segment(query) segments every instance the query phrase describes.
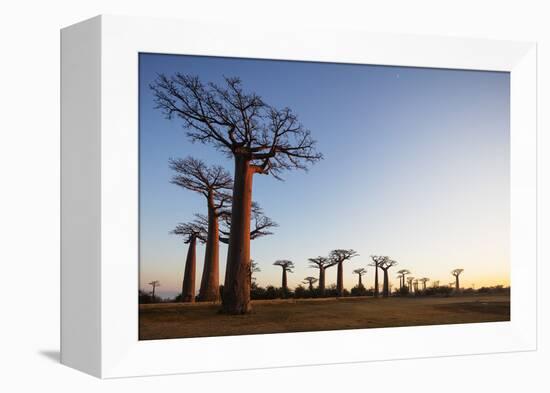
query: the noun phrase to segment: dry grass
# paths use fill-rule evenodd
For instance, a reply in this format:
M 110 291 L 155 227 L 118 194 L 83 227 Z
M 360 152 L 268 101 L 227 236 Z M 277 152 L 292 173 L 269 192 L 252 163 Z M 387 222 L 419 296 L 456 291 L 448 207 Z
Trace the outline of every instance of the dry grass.
M 446 324 L 510 321 L 510 299 L 508 295 L 488 295 L 486 296 L 461 296 L 445 298 L 432 297 L 375 299 L 371 298 L 342 298 L 253 301 L 253 313 L 246 315 L 226 315 L 218 313 L 219 305 L 202 303 L 190 304 L 172 303 L 141 305 L 139 313 L 139 332 L 140 340 L 236 335 L 332 330 Z

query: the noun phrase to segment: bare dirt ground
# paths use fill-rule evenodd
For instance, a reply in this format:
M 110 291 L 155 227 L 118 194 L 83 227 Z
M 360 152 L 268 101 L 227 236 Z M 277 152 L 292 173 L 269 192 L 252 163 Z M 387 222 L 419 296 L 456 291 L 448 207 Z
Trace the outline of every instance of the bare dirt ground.
M 177 303 L 149 304 L 140 305 L 139 316 L 139 340 L 255 334 L 351 329 L 409 326 L 510 321 L 510 295 L 473 296 L 398 298 L 379 299 L 359 297 L 288 300 L 263 300 L 253 301 L 253 313 L 246 315 L 226 315 L 218 313 L 219 305 L 200 303 L 191 304 Z

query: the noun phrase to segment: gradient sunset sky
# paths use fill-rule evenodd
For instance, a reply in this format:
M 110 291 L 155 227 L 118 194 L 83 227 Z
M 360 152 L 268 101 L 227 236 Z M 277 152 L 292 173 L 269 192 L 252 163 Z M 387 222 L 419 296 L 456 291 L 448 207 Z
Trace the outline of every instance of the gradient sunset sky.
M 277 107 L 290 107 L 317 141 L 324 160 L 312 166 L 308 172 L 296 171 L 283 173 L 283 183 L 270 176 L 255 175 L 253 197 L 279 226 L 272 235 L 251 242 L 251 257 L 259 263 L 261 272 L 255 274 L 258 285 L 281 285 L 281 268 L 271 265 L 278 259 L 291 259 L 297 267 L 289 277 L 289 285 L 292 289 L 307 276 L 317 276 L 318 271 L 308 267 L 307 258 L 323 255 L 336 248 L 354 248 L 360 255 L 344 265 L 344 285 L 350 290 L 358 279 L 351 271 L 364 266 L 369 271 L 363 280 L 367 287 L 373 285 L 374 269 L 368 266 L 371 255 L 388 255 L 400 264 L 390 271 L 393 285 L 398 286 L 397 271 L 408 268 L 416 278 L 427 277 L 444 285 L 452 281 L 451 270 L 462 267 L 461 286 L 509 285 L 510 181 L 510 73 L 340 64 L 236 59 L 174 55 L 140 54 L 140 287 L 149 291 L 148 282 L 159 279 L 162 286 L 156 290 L 162 296 L 173 296 L 180 292 L 187 247 L 179 236 L 168 234 L 177 223 L 190 221 L 195 213 L 206 213 L 206 202 L 203 196 L 169 183 L 173 173 L 168 166 L 169 158 L 192 156 L 233 171 L 233 162 L 209 145 L 190 143 L 179 119 L 167 120 L 155 106 L 149 86 L 160 72 L 171 75 L 177 72 L 197 75 L 205 82 L 223 83 L 223 76 L 239 76 L 246 91 L 256 92 L 268 103 Z M 204 245 L 197 246 L 197 291 L 202 273 Z M 220 284 L 225 274 L 226 246 L 220 245 Z M 327 270 L 327 286 L 336 282 L 336 267 Z

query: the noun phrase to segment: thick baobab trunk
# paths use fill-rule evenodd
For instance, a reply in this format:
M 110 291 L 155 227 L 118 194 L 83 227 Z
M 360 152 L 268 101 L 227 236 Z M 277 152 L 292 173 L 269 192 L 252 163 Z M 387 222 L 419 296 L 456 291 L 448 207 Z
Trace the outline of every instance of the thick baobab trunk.
M 186 261 L 183 281 L 182 286 L 182 291 L 181 302 L 195 302 L 195 286 L 196 264 L 196 238 L 192 237 L 189 242 L 189 246 Z
M 212 194 L 208 199 L 208 231 L 204 262 L 204 266 L 199 293 L 199 301 L 218 301 L 220 296 L 219 291 L 219 229 L 218 216 L 214 206 L 214 198 Z
M 383 297 L 388 297 L 389 295 L 389 284 L 388 271 L 386 268 L 384 271 L 383 291 Z
M 374 296 L 377 297 L 379 296 L 379 290 L 378 273 L 378 267 L 376 264 L 375 269 L 375 279 L 374 292 Z
M 313 285 L 311 281 L 309 283 L 309 291 L 312 292 L 313 290 Z
M 288 289 L 287 282 L 287 271 L 284 267 L 282 270 L 282 288 L 285 293 Z
M 321 267 L 319 270 L 319 285 L 318 283 L 319 294 L 320 296 L 324 296 L 325 292 L 325 269 Z
M 343 296 L 343 262 L 339 262 L 337 266 L 337 288 L 338 296 Z
M 362 286 L 362 277 L 363 276 L 359 275 L 359 279 L 358 286 L 360 289 Z
M 454 276 L 456 277 L 455 280 L 455 287 L 456 291 L 459 291 L 460 287 L 459 282 L 459 277 L 458 275 Z
M 235 155 L 235 170 L 232 209 L 231 224 L 223 298 L 222 311 L 231 314 L 243 314 L 251 311 L 250 296 L 250 281 L 249 277 L 251 268 L 250 257 L 250 229 L 252 194 L 252 183 L 254 171 L 251 167 L 249 161 L 241 155 Z

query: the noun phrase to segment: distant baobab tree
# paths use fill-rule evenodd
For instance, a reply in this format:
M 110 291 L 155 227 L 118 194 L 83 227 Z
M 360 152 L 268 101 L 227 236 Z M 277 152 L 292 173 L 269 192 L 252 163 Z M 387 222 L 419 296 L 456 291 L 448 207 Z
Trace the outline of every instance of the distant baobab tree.
M 413 284 L 415 294 L 416 293 L 420 292 L 419 291 L 419 286 L 418 288 L 419 281 L 418 279 L 414 279 Z
M 326 269 L 330 267 L 336 265 L 329 258 L 320 256 L 315 258 L 309 258 L 308 260 L 310 263 L 310 267 L 315 268 L 319 270 L 319 278 L 318 282 L 319 282 L 318 286 L 319 294 L 320 296 L 324 296 L 325 292 L 325 275 Z
M 208 166 L 202 161 L 189 157 L 184 159 L 170 159 L 170 167 L 177 173 L 173 177 L 171 182 L 182 187 L 201 194 L 206 198 L 208 211 L 206 246 L 203 271 L 199 293 L 199 301 L 219 301 L 219 218 L 224 212 L 224 208 L 229 206 L 231 198 L 228 192 L 232 187 L 233 183 L 230 174 L 221 166 Z
M 386 259 L 381 263 L 380 263 L 378 267 L 383 271 L 383 297 L 388 297 L 390 292 L 389 291 L 389 279 L 388 270 L 392 267 L 397 265 L 398 264 L 396 261 L 389 259 L 391 258 L 386 257 Z
M 455 290 L 458 291 L 460 290 L 459 278 L 460 274 L 465 270 L 463 269 L 454 269 L 451 273 L 455 278 Z
M 206 229 L 196 222 L 191 222 L 189 223 L 182 223 L 177 225 L 171 233 L 183 236 L 185 245 L 189 243 L 182 284 L 181 302 L 195 302 L 196 263 L 196 243 L 198 238 L 201 242 L 205 241 L 204 233 Z
M 303 284 L 307 284 L 310 292 L 314 291 L 313 290 L 313 284 L 317 282 L 318 280 L 318 279 L 314 277 L 309 276 L 304 279 Z
M 374 267 L 375 269 L 374 286 L 374 296 L 377 297 L 379 296 L 379 288 L 378 269 L 379 269 L 381 264 L 382 264 L 387 260 L 390 258 L 386 256 L 380 256 L 372 255 L 371 258 L 373 262 L 369 265 Z
M 359 255 L 355 250 L 351 249 L 336 249 L 331 251 L 329 255 L 329 259 L 333 265 L 337 265 L 337 288 L 338 296 L 343 296 L 344 287 L 343 286 L 343 263 L 347 260 L 349 260 L 354 257 Z
M 353 273 L 358 275 L 358 288 L 363 288 L 362 280 L 362 276 L 366 274 L 367 272 L 368 271 L 364 268 L 358 268 L 353 271 Z
M 432 282 L 432 285 L 434 288 L 438 288 L 440 284 L 440 282 L 441 281 L 437 280 Z
M 294 264 L 292 261 L 288 260 L 278 260 L 272 265 L 280 266 L 282 269 L 282 284 L 283 294 L 287 294 L 288 293 L 287 272 L 291 273 L 293 272 Z
M 155 289 L 160 286 L 160 282 L 157 280 L 155 280 L 147 284 L 152 286 L 152 290 L 151 294 L 152 298 L 152 302 L 155 302 Z
M 414 277 L 410 276 L 408 277 L 407 278 L 408 289 L 411 294 L 413 291 L 413 287 Z
M 169 120 L 176 117 L 182 120 L 190 140 L 213 145 L 219 151 L 234 158 L 234 182 L 232 196 L 232 223 L 230 232 L 222 310 L 233 315 L 251 312 L 249 275 L 250 267 L 250 229 L 252 198 L 252 186 L 254 174 L 270 174 L 279 179 L 282 171 L 296 169 L 307 169 L 308 164 L 312 164 L 322 159 L 322 155 L 316 151 L 314 141 L 309 130 L 303 127 L 294 113 L 289 108 L 279 109 L 267 104 L 256 93 L 244 93 L 240 78 L 225 78 L 225 86 L 220 86 L 213 83 L 203 84 L 198 77 L 179 73 L 169 77 L 161 73 L 150 86 L 157 106 Z
M 431 280 L 430 279 L 425 277 L 422 278 L 418 280 L 422 283 L 422 288 L 424 292 L 426 289 L 426 283 Z
M 398 277 L 400 280 L 400 289 L 404 287 L 405 287 L 406 276 L 412 273 L 410 271 L 406 269 L 402 269 L 397 272 L 398 273 Z

